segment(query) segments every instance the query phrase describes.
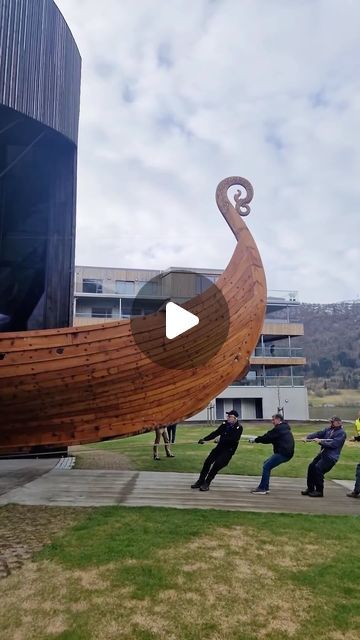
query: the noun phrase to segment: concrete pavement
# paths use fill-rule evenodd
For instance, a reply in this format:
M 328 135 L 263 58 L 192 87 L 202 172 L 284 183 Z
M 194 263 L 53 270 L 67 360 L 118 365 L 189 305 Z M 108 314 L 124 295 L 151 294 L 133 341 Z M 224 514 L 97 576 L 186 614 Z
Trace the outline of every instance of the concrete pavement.
M 244 511 L 302 513 L 313 514 L 346 515 L 360 515 L 360 500 L 348 499 L 345 492 L 353 487 L 353 481 L 326 481 L 325 498 L 318 499 L 301 496 L 300 492 L 304 487 L 304 479 L 292 478 L 272 478 L 270 494 L 263 496 L 250 493 L 250 489 L 257 485 L 259 478 L 233 475 L 218 475 L 208 493 L 190 489 L 190 484 L 196 480 L 196 474 L 181 473 L 147 472 L 103 470 L 67 469 L 56 467 L 58 460 L 0 461 L 0 505 L 10 504 L 60 506 L 100 506 L 113 505 L 188 508 L 209 508 Z M 19 465 L 18 473 L 14 468 Z
M 0 460 L 0 496 L 17 487 L 20 487 L 48 472 L 57 464 L 59 460 L 46 458 L 42 459 L 4 459 Z

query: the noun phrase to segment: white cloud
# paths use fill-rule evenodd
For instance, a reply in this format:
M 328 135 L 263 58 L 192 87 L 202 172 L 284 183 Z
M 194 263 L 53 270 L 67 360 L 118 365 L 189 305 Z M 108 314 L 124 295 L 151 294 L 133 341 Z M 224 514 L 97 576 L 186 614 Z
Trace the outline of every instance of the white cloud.
M 79 154 L 77 264 L 161 268 L 171 265 L 225 268 L 235 244 L 215 205 L 214 194 L 217 183 L 228 175 L 241 174 L 252 181 L 255 191 L 252 213 L 247 220 L 261 252 L 269 288 L 299 290 L 301 300 L 326 302 L 352 298 L 359 294 L 359 178 L 360 82 L 358 46 L 360 3 L 353 0 L 328 0 L 171 0 L 103 0 L 56 0 L 78 43 L 83 60 L 83 71 Z

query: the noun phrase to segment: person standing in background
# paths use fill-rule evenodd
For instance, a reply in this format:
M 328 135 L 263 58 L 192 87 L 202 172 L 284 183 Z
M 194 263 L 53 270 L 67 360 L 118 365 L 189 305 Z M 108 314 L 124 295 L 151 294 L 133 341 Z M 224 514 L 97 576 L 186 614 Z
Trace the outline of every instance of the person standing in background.
M 358 413 L 358 417 L 355 419 L 354 424 L 354 437 L 350 439 L 352 440 L 350 441 L 360 441 L 360 410 Z
M 173 423 L 175 424 L 169 424 L 167 427 L 170 443 L 175 443 L 176 433 L 177 423 Z
M 161 438 L 163 438 L 165 447 L 166 457 L 173 458 L 175 457 L 171 450 L 169 440 L 167 429 L 166 427 L 159 427 L 155 429 L 155 439 L 153 447 L 153 460 L 160 460 L 159 451 L 159 446 Z

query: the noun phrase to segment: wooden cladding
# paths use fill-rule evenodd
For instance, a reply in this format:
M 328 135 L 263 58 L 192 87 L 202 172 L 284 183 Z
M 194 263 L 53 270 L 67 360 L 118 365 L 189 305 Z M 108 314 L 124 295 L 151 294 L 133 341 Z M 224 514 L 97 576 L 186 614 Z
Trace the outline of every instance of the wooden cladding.
M 279 322 L 273 323 L 269 321 L 265 321 L 262 331 L 263 335 L 274 336 L 304 336 L 304 326 L 302 323 L 286 322 Z
M 306 358 L 302 356 L 286 356 L 282 357 L 266 356 L 250 356 L 250 365 L 263 365 L 271 367 L 274 366 L 281 366 L 300 365 L 302 366 L 306 364 Z
M 63 17 L 52 0 L 0 0 L 0 104 L 27 115 L 63 134 L 76 144 L 78 136 L 80 89 L 81 59 L 74 39 Z

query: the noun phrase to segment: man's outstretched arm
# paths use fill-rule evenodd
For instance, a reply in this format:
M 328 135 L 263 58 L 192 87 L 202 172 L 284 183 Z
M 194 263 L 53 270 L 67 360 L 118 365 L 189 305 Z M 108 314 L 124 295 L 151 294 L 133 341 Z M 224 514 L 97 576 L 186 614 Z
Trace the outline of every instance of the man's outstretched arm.
M 203 438 L 199 439 L 198 444 L 202 444 L 206 441 L 208 441 L 212 440 L 217 437 L 221 435 L 222 431 L 221 430 L 221 425 L 220 427 Z

